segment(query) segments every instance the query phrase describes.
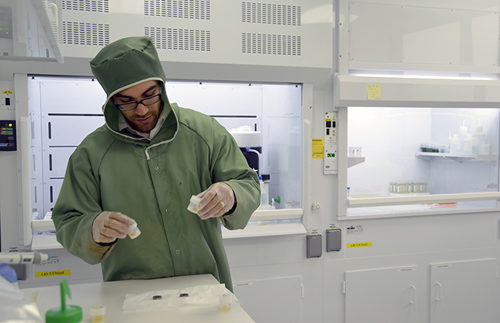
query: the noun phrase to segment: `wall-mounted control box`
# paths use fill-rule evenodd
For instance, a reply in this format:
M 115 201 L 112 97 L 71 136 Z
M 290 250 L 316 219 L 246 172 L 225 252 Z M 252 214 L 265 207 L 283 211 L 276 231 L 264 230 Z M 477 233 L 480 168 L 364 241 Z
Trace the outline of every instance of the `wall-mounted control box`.
M 16 133 L 16 124 L 15 120 L 0 120 L 0 151 L 13 151 L 17 150 Z
M 341 249 L 341 229 L 337 228 L 330 228 L 326 230 L 326 251 L 329 252 L 336 251 L 340 251 Z
M 325 138 L 325 143 L 337 143 L 337 112 L 329 112 L 325 113 L 325 123 L 324 125 L 325 133 L 324 140 Z
M 307 258 L 316 258 L 321 257 L 322 253 L 322 236 L 318 234 L 312 234 L 306 236 L 306 254 Z
M 14 97 L 13 91 L 7 91 L 5 90 L 0 93 L 0 110 L 15 110 Z
M 337 174 L 337 112 L 325 112 L 324 129 L 324 174 Z

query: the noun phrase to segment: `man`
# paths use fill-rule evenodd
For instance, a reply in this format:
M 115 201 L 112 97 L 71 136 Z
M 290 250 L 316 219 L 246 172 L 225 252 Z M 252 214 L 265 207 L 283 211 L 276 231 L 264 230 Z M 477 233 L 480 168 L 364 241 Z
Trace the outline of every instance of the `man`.
M 107 94 L 103 110 L 106 123 L 85 138 L 69 159 L 64 181 L 52 214 L 58 240 L 67 250 L 91 264 L 101 263 L 104 281 L 153 278 L 210 273 L 232 291 L 232 285 L 228 264 L 221 237 L 221 222 L 227 229 L 241 229 L 245 227 L 252 213 L 259 206 L 260 188 L 257 175 L 248 165 L 232 136 L 214 119 L 198 112 L 169 103 L 165 91 L 165 75 L 153 44 L 148 37 L 129 37 L 115 42 L 103 48 L 91 62 L 92 71 Z M 192 194 L 201 197 L 198 215 L 189 212 L 187 208 Z M 127 238 L 136 223 L 142 234 L 135 239 Z

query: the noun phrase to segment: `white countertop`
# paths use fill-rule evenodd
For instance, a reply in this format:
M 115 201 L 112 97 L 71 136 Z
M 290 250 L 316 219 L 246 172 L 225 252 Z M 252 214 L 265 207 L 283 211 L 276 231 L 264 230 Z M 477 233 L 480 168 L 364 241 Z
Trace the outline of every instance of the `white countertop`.
M 222 323 L 227 322 L 254 323 L 250 316 L 245 312 L 238 302 L 233 301 L 231 312 L 221 312 L 219 306 L 207 306 L 185 305 L 175 308 L 157 309 L 149 311 L 123 311 L 122 307 L 126 294 L 137 294 L 160 290 L 179 290 L 189 287 L 204 285 L 216 285 L 220 283 L 211 275 L 196 275 L 148 280 L 134 280 L 79 284 L 73 284 L 69 285 L 72 297 L 71 299 L 67 298 L 67 305 L 76 305 L 81 307 L 83 312 L 83 323 L 91 323 L 90 308 L 97 305 L 105 305 L 106 311 L 104 323 L 109 322 L 118 322 L 123 323 L 136 322 L 199 322 L 208 323 L 213 322 Z M 20 289 L 26 295 L 30 295 L 39 291 L 39 299 L 38 304 L 41 315 L 45 318 L 45 312 L 49 309 L 60 306 L 60 286 L 56 286 Z

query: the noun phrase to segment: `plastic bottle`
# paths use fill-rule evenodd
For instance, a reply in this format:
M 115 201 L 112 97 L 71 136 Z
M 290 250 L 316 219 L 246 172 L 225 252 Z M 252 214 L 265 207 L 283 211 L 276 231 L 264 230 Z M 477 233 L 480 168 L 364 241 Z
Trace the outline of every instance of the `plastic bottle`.
M 463 149 L 463 153 L 467 155 L 468 155 L 472 154 L 473 138 L 474 137 L 470 134 L 467 134 L 464 140 Z
M 66 305 L 66 295 L 71 299 L 71 293 L 65 278 L 60 281 L 61 301 L 61 306 L 51 309 L 46 312 L 46 323 L 58 323 L 62 322 L 69 323 L 75 323 L 82 322 L 83 318 L 82 312 L 82 308 L 78 306 L 72 305 Z
M 269 201 L 267 188 L 262 179 L 262 176 L 259 176 L 261 193 L 261 206 L 267 206 L 269 205 Z
M 458 136 L 458 134 L 453 134 L 455 135 L 451 136 L 451 132 L 450 130 L 449 141 L 449 152 L 452 154 L 456 154 L 460 153 L 460 140 Z
M 489 144 L 486 143 L 486 136 L 483 132 L 483 128 L 479 123 L 476 127 L 475 132 L 473 135 L 472 144 L 472 154 L 488 154 L 490 153 Z
M 468 132 L 467 126 L 465 125 L 466 121 L 464 119 L 463 124 L 460 128 L 459 137 L 460 148 L 459 153 L 464 154 L 465 152 L 465 145 L 467 137 L 471 135 Z

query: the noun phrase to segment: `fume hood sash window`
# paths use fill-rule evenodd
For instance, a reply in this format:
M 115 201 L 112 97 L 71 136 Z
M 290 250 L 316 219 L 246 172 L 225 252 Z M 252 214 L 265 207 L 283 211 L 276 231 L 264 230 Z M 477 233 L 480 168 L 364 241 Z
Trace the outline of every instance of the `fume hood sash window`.
M 348 160 L 347 183 L 348 188 L 347 207 L 347 216 L 364 216 L 432 213 L 456 213 L 497 210 L 500 197 L 499 186 L 499 142 L 500 108 L 373 107 L 349 107 L 346 112 L 348 120 L 347 141 Z

